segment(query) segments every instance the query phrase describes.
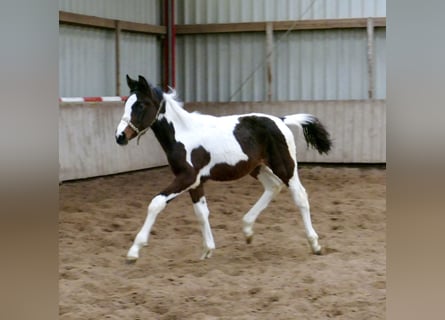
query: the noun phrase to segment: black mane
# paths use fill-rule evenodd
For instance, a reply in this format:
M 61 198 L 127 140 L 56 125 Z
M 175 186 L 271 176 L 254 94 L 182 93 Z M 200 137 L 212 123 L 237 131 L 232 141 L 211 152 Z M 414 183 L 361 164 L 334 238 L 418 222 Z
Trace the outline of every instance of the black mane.
M 155 93 L 156 97 L 159 100 L 157 101 L 162 101 L 163 99 L 163 92 L 161 88 L 157 86 L 157 87 L 152 88 L 153 92 Z

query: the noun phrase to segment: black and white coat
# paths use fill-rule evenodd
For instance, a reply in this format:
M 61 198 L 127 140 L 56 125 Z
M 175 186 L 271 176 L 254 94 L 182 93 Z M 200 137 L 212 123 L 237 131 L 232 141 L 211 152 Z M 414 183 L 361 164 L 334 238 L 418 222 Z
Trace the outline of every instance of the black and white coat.
M 159 213 L 166 207 L 167 203 L 187 190 L 192 198 L 195 213 L 201 226 L 203 241 L 202 259 L 209 258 L 214 250 L 215 245 L 209 221 L 209 212 L 204 194 L 203 183 L 209 179 L 220 181 L 234 180 L 249 174 L 261 182 L 265 190 L 261 197 L 243 217 L 243 231 L 248 243 L 252 241 L 254 221 L 284 186 L 288 187 L 295 203 L 301 213 L 308 241 L 314 253 L 320 254 L 321 248 L 318 242 L 318 236 L 312 225 L 307 194 L 298 177 L 295 140 L 289 126 L 302 127 L 307 143 L 322 153 L 327 153 L 331 147 L 329 135 L 317 118 L 308 114 L 295 114 L 279 118 L 274 116 L 256 113 L 218 117 L 203 114 L 187 112 L 175 98 L 175 92 L 163 93 L 156 88 L 151 87 L 144 78 L 140 76 L 138 82 L 126 76 L 131 93 L 125 104 L 125 111 L 116 131 L 116 141 L 123 146 L 146 128 L 151 128 L 166 154 L 170 166 L 175 176 L 173 182 L 152 199 L 148 207 L 146 219 L 127 255 L 127 261 L 135 261 L 139 256 L 140 249 L 147 244 L 151 229 Z

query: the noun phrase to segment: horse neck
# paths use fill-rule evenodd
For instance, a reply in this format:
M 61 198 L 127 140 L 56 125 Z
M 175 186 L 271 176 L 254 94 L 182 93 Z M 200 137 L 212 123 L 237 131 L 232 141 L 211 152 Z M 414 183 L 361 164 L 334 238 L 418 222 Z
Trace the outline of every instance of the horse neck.
M 168 153 L 177 142 L 176 133 L 185 129 L 191 125 L 192 118 L 191 114 L 182 108 L 177 102 L 167 98 L 165 105 L 165 113 L 161 113 L 159 119 L 152 125 L 152 129 L 156 137 L 164 151 Z
M 166 118 L 168 122 L 173 123 L 175 130 L 187 130 L 191 125 L 193 121 L 193 118 L 191 114 L 185 110 L 184 110 L 182 106 L 170 96 L 165 98 L 166 104 L 166 108 L 164 117 Z
M 172 125 L 164 118 L 160 119 L 162 120 L 157 120 L 151 127 L 153 131 L 155 136 L 163 149 L 166 153 L 173 149 L 172 148 L 176 142 L 175 135 L 175 131 Z

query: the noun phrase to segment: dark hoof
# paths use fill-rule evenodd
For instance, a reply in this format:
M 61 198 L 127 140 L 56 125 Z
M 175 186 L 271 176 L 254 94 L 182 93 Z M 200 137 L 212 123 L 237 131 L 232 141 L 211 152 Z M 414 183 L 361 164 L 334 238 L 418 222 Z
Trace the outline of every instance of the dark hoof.
M 134 265 L 136 263 L 137 259 L 128 259 L 127 257 L 126 262 L 126 264 L 129 265 Z
M 253 239 L 253 236 L 249 236 L 247 237 L 246 238 L 246 242 L 247 244 L 251 244 Z

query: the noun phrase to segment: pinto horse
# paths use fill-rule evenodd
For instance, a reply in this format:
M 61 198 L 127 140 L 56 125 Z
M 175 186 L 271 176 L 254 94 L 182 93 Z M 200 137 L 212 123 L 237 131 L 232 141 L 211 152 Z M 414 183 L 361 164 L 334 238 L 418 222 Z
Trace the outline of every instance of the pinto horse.
M 170 201 L 186 191 L 190 194 L 194 210 L 200 224 L 203 238 L 203 248 L 201 259 L 209 258 L 215 249 L 215 245 L 209 221 L 209 211 L 204 194 L 204 182 L 209 179 L 220 181 L 226 181 L 238 179 L 249 174 L 261 182 L 265 190 L 261 197 L 243 217 L 243 230 L 247 243 L 252 242 L 254 221 L 286 184 L 289 189 L 293 199 L 300 212 L 303 220 L 307 238 L 314 254 L 321 254 L 321 247 L 318 242 L 318 236 L 312 225 L 307 194 L 298 177 L 295 140 L 292 132 L 288 126 L 296 126 L 302 128 L 306 142 L 320 153 L 328 153 L 331 147 L 329 133 L 315 116 L 308 114 L 297 114 L 280 117 L 256 113 L 218 117 L 214 116 L 187 112 L 175 98 L 175 91 L 164 93 L 158 88 L 152 87 L 141 75 L 136 82 L 127 75 L 127 83 L 131 92 L 125 103 L 124 113 L 115 133 L 118 145 L 125 145 L 133 138 L 139 139 L 150 127 L 164 151 L 175 177 L 173 182 L 152 199 L 148 207 L 146 219 L 127 254 L 127 262 L 133 262 L 138 259 L 140 249 L 147 245 L 151 229 L 158 215 Z

